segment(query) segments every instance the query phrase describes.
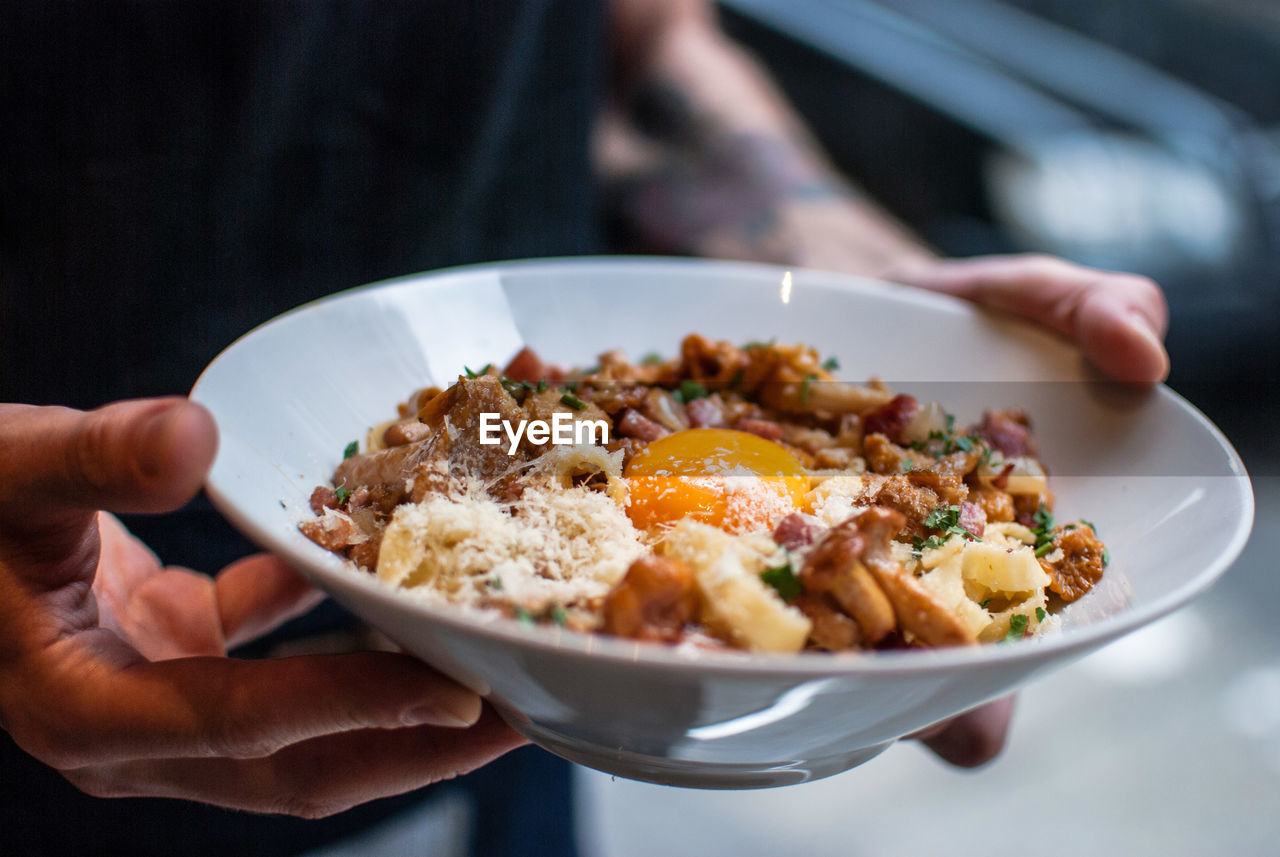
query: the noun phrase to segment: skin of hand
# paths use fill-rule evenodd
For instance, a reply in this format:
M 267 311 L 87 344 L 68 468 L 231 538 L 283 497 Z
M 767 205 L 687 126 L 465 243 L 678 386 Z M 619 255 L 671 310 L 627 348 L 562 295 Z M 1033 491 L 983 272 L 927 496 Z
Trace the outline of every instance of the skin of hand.
M 1075 340 L 1087 358 L 1111 378 L 1138 384 L 1158 383 L 1168 375 L 1170 361 L 1162 343 L 1169 319 L 1160 287 L 1142 276 L 1091 269 L 1041 255 L 992 256 L 965 260 L 942 260 L 836 171 L 760 65 L 722 34 L 708 0 L 614 0 L 612 17 L 617 58 L 613 102 L 596 129 L 596 159 L 615 217 L 630 230 L 635 250 L 763 261 L 874 276 L 967 299 L 991 309 L 1021 316 Z M 970 768 L 992 760 L 1004 746 L 1013 705 L 1010 696 L 913 735 L 951 764 Z
M 0 405 L 0 723 L 20 747 L 92 795 L 180 797 L 244 810 L 318 817 L 470 771 L 525 742 L 474 694 L 405 654 L 376 652 L 255 660 L 228 659 L 225 652 L 311 607 L 320 596 L 287 566 L 267 554 L 244 558 L 212 578 L 181 568 L 166 568 L 108 512 L 161 512 L 179 507 L 199 491 L 218 440 L 212 417 L 199 405 L 178 398 L 120 402 L 88 413 L 61 408 Z

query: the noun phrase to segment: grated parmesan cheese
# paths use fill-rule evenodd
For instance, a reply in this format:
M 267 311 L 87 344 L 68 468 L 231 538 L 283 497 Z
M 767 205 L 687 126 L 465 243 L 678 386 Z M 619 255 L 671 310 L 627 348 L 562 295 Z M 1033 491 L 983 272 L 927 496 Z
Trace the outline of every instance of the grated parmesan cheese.
M 517 502 L 502 505 L 475 489 L 460 496 L 432 495 L 422 502 L 399 505 L 385 531 L 377 568 L 379 578 L 405 588 L 428 587 L 459 603 L 474 603 L 497 592 L 517 603 L 567 603 L 603 596 L 625 573 L 631 562 L 648 551 L 636 530 L 614 499 L 583 487 L 529 487 Z

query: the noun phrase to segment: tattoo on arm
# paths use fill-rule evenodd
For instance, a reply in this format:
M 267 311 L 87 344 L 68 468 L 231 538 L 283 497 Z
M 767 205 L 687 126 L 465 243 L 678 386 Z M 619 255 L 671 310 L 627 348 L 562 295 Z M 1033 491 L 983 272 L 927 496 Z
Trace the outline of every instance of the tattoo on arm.
M 806 153 L 804 146 L 780 133 L 737 131 L 698 109 L 678 86 L 653 81 L 636 94 L 629 116 L 631 130 L 647 144 L 650 155 L 644 165 L 616 176 L 607 186 L 609 206 L 614 218 L 642 235 L 645 249 L 658 252 L 711 254 L 780 262 L 793 261 L 781 228 L 783 212 L 789 207 L 852 200 L 853 190 Z

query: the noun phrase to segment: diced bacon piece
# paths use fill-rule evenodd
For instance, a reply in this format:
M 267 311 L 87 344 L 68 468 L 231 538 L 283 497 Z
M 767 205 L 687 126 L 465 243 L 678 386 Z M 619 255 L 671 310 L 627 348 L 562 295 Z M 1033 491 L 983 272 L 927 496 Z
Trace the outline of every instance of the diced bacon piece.
M 814 516 L 799 512 L 795 512 L 786 516 L 778 523 L 773 534 L 773 538 L 776 543 L 792 551 L 807 547 L 817 541 L 827 528 L 820 519 Z
M 739 420 L 733 427 L 738 430 L 754 434 L 767 440 L 776 441 L 781 439 L 783 433 L 781 427 L 776 423 L 768 420 L 747 418 Z
M 617 430 L 619 435 L 623 437 L 629 437 L 651 442 L 669 434 L 668 430 L 658 423 L 644 416 L 635 409 L 627 408 L 617 422 Z

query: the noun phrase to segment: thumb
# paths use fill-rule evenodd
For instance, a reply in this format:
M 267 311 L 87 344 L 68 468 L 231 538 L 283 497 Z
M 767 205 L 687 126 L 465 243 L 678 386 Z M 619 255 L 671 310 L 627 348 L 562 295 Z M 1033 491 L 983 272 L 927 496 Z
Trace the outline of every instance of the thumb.
M 217 449 L 217 431 L 212 417 L 203 407 L 178 397 L 120 402 L 87 412 L 58 407 L 0 406 L 0 524 L 31 528 L 62 519 L 67 511 L 163 512 L 181 506 L 198 492 Z

